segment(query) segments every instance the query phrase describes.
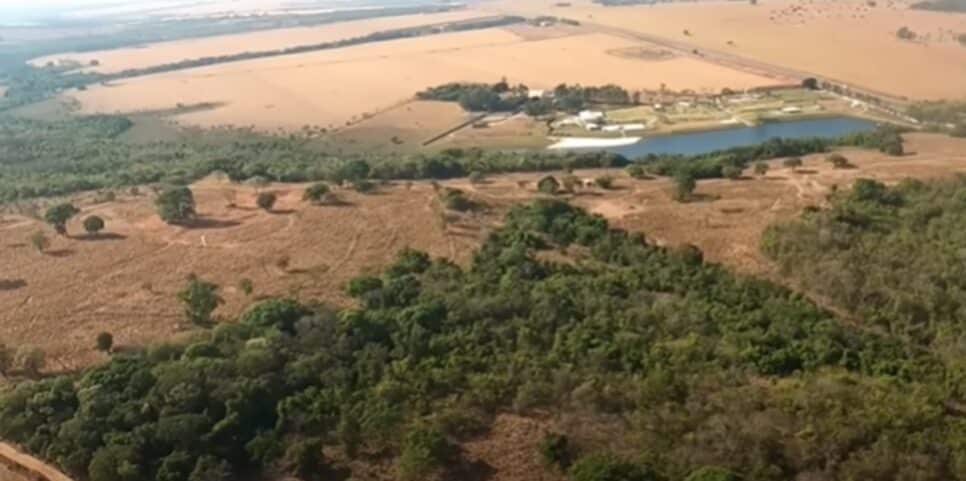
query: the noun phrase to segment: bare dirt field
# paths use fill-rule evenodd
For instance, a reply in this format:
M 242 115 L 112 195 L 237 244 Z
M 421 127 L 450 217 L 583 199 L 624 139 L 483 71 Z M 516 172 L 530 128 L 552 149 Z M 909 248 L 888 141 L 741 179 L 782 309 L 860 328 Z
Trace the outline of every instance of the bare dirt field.
M 603 34 L 575 35 L 532 42 L 499 28 L 392 41 L 318 52 L 217 65 L 126 80 L 107 86 L 98 86 L 70 94 L 78 99 L 86 112 L 123 112 L 169 109 L 180 103 L 187 105 L 211 102 L 224 104 L 219 108 L 178 116 L 177 120 L 194 126 L 251 125 L 264 130 L 298 129 L 308 124 L 332 129 L 353 123 L 364 117 L 398 106 L 426 87 L 454 81 L 495 82 L 502 78 L 536 88 L 551 88 L 563 82 L 590 85 L 619 84 L 628 89 L 658 89 L 662 84 L 677 90 L 718 91 L 725 87 L 737 89 L 772 84 L 774 80 L 708 63 L 696 58 L 682 57 L 657 62 L 611 55 L 607 51 L 642 46 L 640 42 Z
M 31 65 L 42 66 L 50 62 L 74 62 L 86 66 L 96 59 L 98 65 L 88 67 L 83 70 L 104 73 L 113 73 L 128 69 L 135 69 L 177 62 L 183 60 L 236 54 L 249 52 L 282 49 L 290 47 L 328 42 L 362 36 L 381 31 L 464 20 L 484 15 L 479 12 L 461 10 L 452 12 L 380 18 L 334 23 L 320 26 L 277 29 L 150 44 L 144 46 L 91 52 L 56 54 L 31 60 Z
M 226 304 L 215 313 L 229 319 L 260 296 L 291 295 L 345 306 L 349 301 L 341 291 L 345 283 L 357 274 L 380 271 L 406 246 L 467 263 L 473 249 L 511 205 L 533 199 L 540 173 L 496 176 L 480 186 L 459 179 L 442 184 L 464 189 L 490 208 L 486 214 L 444 217 L 432 185 L 424 182 L 386 186 L 373 196 L 340 191 L 344 206 L 311 206 L 300 201 L 302 186 L 280 185 L 269 188 L 281 196 L 274 214 L 253 208 L 254 188 L 210 179 L 193 186 L 204 224 L 191 229 L 164 225 L 156 216 L 150 196 L 121 196 L 117 201 L 95 204 L 90 193 L 76 200 L 83 211 L 68 227 L 74 238 L 59 238 L 39 221 L 6 213 L 0 221 L 0 263 L 4 280 L 20 282 L 0 293 L 0 341 L 15 345 L 35 345 L 49 352 L 51 369 L 68 369 L 103 359 L 92 349 L 97 332 L 112 331 L 119 345 L 136 345 L 169 338 L 184 328 L 176 295 L 192 272 L 221 285 Z M 747 273 L 769 273 L 769 264 L 757 253 L 761 232 L 772 222 L 795 217 L 807 205 L 821 205 L 833 185 L 844 187 L 860 176 L 895 181 L 905 177 L 932 178 L 966 171 L 966 140 L 917 133 L 908 137 L 907 156 L 895 158 L 868 151 L 844 151 L 857 169 L 832 170 L 820 155 L 807 157 L 803 168 L 793 173 L 775 160 L 767 177 L 736 181 L 716 180 L 699 182 L 699 201 L 681 204 L 671 200 L 669 180 L 632 180 L 620 171 L 577 171 L 582 178 L 608 174 L 617 176 L 615 190 L 588 189 L 572 197 L 574 203 L 610 218 L 617 226 L 644 233 L 655 242 L 668 245 L 691 243 L 701 248 L 709 260 L 724 263 Z M 91 241 L 83 237 L 79 219 L 92 213 L 106 218 L 108 235 Z M 53 243 L 44 255 L 34 249 L 28 238 L 39 229 L 45 231 Z M 254 297 L 246 296 L 237 286 L 244 277 L 254 281 Z
M 760 0 L 756 6 L 744 1 L 683 2 L 621 7 L 605 7 L 587 0 L 574 0 L 571 7 L 559 8 L 551 0 L 498 0 L 478 7 L 495 12 L 556 15 L 582 21 L 588 29 L 596 25 L 686 42 L 698 49 L 710 49 L 841 80 L 879 91 L 918 99 L 959 98 L 966 96 L 966 49 L 955 40 L 954 34 L 966 33 L 966 15 L 907 9 L 906 2 L 880 1 L 873 8 L 864 0 Z M 916 42 L 897 39 L 896 32 L 904 26 L 917 33 Z

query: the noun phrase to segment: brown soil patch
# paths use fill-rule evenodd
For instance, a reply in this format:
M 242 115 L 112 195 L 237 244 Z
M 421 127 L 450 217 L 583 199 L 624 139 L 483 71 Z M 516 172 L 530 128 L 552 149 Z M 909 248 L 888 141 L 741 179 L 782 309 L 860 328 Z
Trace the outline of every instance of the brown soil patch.
M 546 468 L 542 463 L 538 451 L 539 445 L 545 434 L 551 430 L 551 424 L 546 421 L 504 413 L 496 418 L 489 433 L 483 438 L 463 444 L 464 456 L 468 461 L 470 471 L 465 479 L 484 479 L 488 481 L 565 481 L 567 476 Z

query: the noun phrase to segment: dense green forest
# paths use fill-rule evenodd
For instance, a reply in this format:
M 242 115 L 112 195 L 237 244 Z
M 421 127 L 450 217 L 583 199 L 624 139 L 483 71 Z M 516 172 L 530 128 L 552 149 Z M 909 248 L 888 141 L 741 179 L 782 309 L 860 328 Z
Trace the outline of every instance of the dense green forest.
M 802 287 L 855 314 L 867 328 L 889 334 L 934 353 L 948 365 L 965 366 L 964 345 L 966 334 L 962 320 L 966 309 L 966 275 L 962 261 L 966 244 L 966 176 L 957 179 L 927 184 L 909 179 L 891 188 L 870 180 L 859 180 L 852 191 L 836 193 L 831 209 L 809 213 L 802 220 L 773 227 L 763 241 L 763 250 L 775 259 L 784 272 L 793 274 Z M 966 379 L 952 379 L 960 398 L 966 394 Z
M 485 431 L 488 418 L 501 411 L 579 413 L 613 433 L 606 449 L 580 428 L 548 435 L 534 456 L 548 461 L 548 469 L 566 469 L 573 481 L 721 480 L 966 480 L 966 425 L 958 401 L 963 399 L 963 357 L 948 356 L 961 343 L 952 324 L 931 323 L 944 337 L 929 340 L 906 333 L 928 325 L 918 318 L 896 317 L 897 329 L 876 329 L 881 322 L 847 323 L 785 288 L 705 263 L 697 248 L 668 249 L 647 244 L 642 236 L 612 229 L 605 220 L 558 201 L 542 200 L 510 211 L 503 227 L 492 232 L 467 269 L 408 250 L 381 275 L 356 278 L 346 287 L 359 306 L 338 312 L 321 305 L 281 299 L 258 303 L 238 319 L 201 332 L 188 345 L 158 345 L 76 374 L 19 384 L 0 398 L 0 435 L 92 481 L 224 481 L 245 473 L 289 473 L 316 480 L 345 469 L 344 459 L 359 456 L 393 459 L 402 479 L 421 480 L 460 464 L 459 442 Z M 933 285 L 951 285 L 957 264 L 927 248 L 939 244 L 951 256 L 958 256 L 966 241 L 953 227 L 911 231 L 921 246 L 901 241 L 901 255 L 866 267 L 908 280 L 912 289 L 924 289 L 922 279 L 935 278 Z M 881 203 L 858 190 L 847 202 L 865 207 L 876 220 L 892 209 L 914 211 L 921 200 L 942 198 L 942 206 L 961 213 L 966 183 L 882 191 Z M 896 260 L 935 265 L 943 279 L 896 270 Z M 923 295 L 925 310 L 955 308 L 949 297 Z M 850 305 L 858 311 L 877 304 L 875 297 Z M 828 266 L 832 276 L 846 270 Z

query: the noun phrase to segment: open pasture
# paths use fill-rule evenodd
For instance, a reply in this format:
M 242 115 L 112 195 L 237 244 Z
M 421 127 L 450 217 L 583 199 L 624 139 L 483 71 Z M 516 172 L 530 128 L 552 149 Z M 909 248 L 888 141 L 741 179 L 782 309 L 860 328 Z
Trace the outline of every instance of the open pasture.
M 907 2 L 879 1 L 873 6 L 865 0 L 759 0 L 756 6 L 747 1 L 714 1 L 659 3 L 655 5 L 605 7 L 587 0 L 574 0 L 571 7 L 561 8 L 546 0 L 500 0 L 480 7 L 493 11 L 531 15 L 548 14 L 564 16 L 581 21 L 586 28 L 599 27 L 656 36 L 691 45 L 699 50 L 707 49 L 791 69 L 800 70 L 895 95 L 917 99 L 966 98 L 966 48 L 957 41 L 955 35 L 966 33 L 966 15 L 908 9 Z M 900 40 L 895 33 L 904 26 L 917 34 L 916 41 Z M 702 52 L 712 59 L 714 53 Z
M 531 42 L 503 29 L 488 29 L 385 42 L 332 50 L 216 65 L 131 79 L 72 93 L 86 112 L 127 112 L 170 109 L 180 104 L 218 103 L 221 107 L 177 116 L 177 120 L 194 126 L 251 125 L 263 130 L 298 129 L 308 125 L 335 130 L 408 101 L 417 92 L 433 85 L 456 81 L 495 82 L 503 78 L 535 88 L 552 88 L 561 83 L 592 85 L 617 84 L 629 89 L 658 89 L 663 85 L 671 89 L 716 92 L 724 88 L 738 89 L 773 84 L 774 80 L 683 56 L 657 62 L 613 55 L 607 52 L 639 46 L 641 42 L 604 34 L 574 35 Z

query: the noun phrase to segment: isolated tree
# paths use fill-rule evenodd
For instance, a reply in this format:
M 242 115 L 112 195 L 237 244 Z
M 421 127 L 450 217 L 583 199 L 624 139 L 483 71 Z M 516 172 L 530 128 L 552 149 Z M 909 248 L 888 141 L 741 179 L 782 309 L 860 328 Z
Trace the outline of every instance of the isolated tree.
M 41 231 L 36 231 L 30 236 L 30 241 L 37 251 L 43 252 L 50 246 L 50 242 L 46 235 Z
M 737 180 L 742 177 L 743 171 L 740 167 L 734 166 L 728 166 L 723 167 L 722 172 L 723 176 L 728 179 L 733 180 Z
M 851 165 L 848 159 L 842 155 L 837 153 L 833 153 L 826 158 L 827 161 L 832 164 L 834 168 L 839 169 L 847 168 Z
M 690 170 L 683 169 L 676 174 L 673 179 L 675 188 L 674 195 L 674 199 L 680 202 L 684 202 L 690 199 L 697 186 L 696 176 Z
M 158 197 L 155 202 L 160 218 L 165 222 L 169 224 L 181 224 L 189 221 L 195 218 L 196 214 L 195 207 L 195 203 L 192 191 L 187 187 L 175 187 L 164 190 Z
M 769 169 L 769 165 L 764 162 L 757 162 L 754 167 L 754 173 L 759 176 L 764 176 L 768 173 Z
M 810 77 L 802 80 L 802 87 L 809 90 L 818 90 L 819 86 L 818 80 L 814 77 Z
M 83 224 L 85 231 L 90 235 L 95 235 L 105 228 L 105 222 L 101 217 L 94 215 L 84 218 Z
M 537 185 L 540 192 L 550 195 L 554 195 L 557 194 L 560 188 L 560 184 L 555 177 L 551 176 L 546 176 L 539 181 Z
M 67 232 L 66 227 L 67 222 L 73 217 L 80 212 L 72 203 L 63 203 L 52 207 L 47 210 L 44 216 L 45 221 L 53 227 L 59 235 L 66 235 Z
M 256 205 L 260 208 L 266 211 L 271 211 L 275 204 L 277 200 L 277 194 L 270 192 L 263 192 L 258 194 L 256 198 Z
M 96 340 L 96 346 L 97 350 L 107 353 L 111 351 L 114 342 L 113 335 L 108 332 L 102 332 L 97 335 Z
M 799 157 L 789 157 L 783 161 L 783 165 L 788 168 L 795 170 L 803 165 L 803 160 Z
M 320 204 L 328 200 L 331 193 L 331 190 L 328 184 L 320 182 L 307 187 L 303 194 L 303 200 L 309 202 Z
M 188 282 L 185 288 L 177 294 L 178 299 L 182 302 L 187 319 L 194 324 L 202 327 L 209 326 L 212 320 L 211 315 L 216 308 L 224 302 L 222 298 L 218 296 L 218 292 L 219 286 L 199 278 L 192 273 L 188 278 Z

